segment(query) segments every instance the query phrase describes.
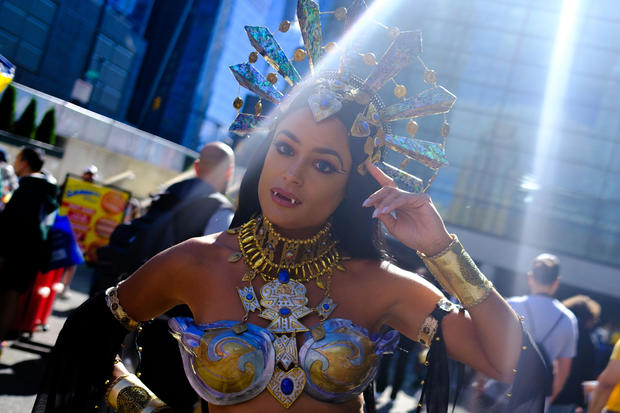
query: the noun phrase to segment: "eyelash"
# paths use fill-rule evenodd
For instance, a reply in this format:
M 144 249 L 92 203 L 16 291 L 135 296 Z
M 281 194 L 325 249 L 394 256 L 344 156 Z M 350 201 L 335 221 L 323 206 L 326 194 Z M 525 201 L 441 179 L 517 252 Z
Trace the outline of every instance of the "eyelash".
M 312 162 L 312 164 L 316 170 L 324 174 L 330 174 L 334 173 L 338 171 L 336 167 L 330 162 L 322 159 L 317 160 Z M 284 142 L 274 142 L 274 146 L 279 154 L 286 156 L 292 156 L 293 148 L 288 144 Z M 325 169 L 321 166 L 327 166 L 327 169 Z

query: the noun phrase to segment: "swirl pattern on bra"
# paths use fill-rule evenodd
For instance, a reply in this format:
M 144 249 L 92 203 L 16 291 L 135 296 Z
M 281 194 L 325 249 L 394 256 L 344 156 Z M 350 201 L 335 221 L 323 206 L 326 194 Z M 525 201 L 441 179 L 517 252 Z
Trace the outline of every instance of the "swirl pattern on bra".
M 178 340 L 186 374 L 191 385 L 198 394 L 210 403 L 218 405 L 236 404 L 252 399 L 266 388 L 273 374 L 275 364 L 274 337 L 268 330 L 249 323 L 247 330 L 239 334 L 235 333 L 232 328 L 238 321 L 219 321 L 214 323 L 197 325 L 191 318 L 176 317 L 170 320 L 169 324 L 172 334 Z M 316 342 L 309 331 L 304 336 L 305 341 L 299 352 L 300 364 L 306 375 L 305 391 L 316 399 L 331 402 L 343 402 L 360 394 L 375 376 L 380 356 L 384 353 L 393 351 L 398 343 L 398 332 L 391 330 L 384 334 L 370 335 L 367 330 L 346 319 L 333 319 L 323 322 L 325 336 Z

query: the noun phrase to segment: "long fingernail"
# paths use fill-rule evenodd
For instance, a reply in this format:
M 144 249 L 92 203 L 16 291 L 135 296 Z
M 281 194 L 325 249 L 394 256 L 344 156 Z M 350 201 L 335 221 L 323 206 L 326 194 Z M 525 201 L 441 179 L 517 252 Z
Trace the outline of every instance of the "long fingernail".
M 384 207 L 381 211 L 382 214 L 384 214 L 388 211 L 388 207 Z
M 362 206 L 365 207 L 369 205 L 370 201 L 368 198 L 367 199 L 363 201 Z
M 378 211 L 379 210 L 375 209 L 372 215 L 373 218 L 376 218 L 378 215 Z

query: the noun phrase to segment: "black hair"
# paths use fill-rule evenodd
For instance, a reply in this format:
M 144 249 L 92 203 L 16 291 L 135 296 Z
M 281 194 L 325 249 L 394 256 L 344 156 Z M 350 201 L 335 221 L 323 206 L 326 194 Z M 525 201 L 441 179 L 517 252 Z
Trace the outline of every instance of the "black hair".
M 42 168 L 45 161 L 45 154 L 42 150 L 38 148 L 26 147 L 22 147 L 20 151 L 20 159 L 28 164 L 30 169 L 34 172 L 40 172 Z
M 372 218 L 372 208 L 362 207 L 363 201 L 381 187 L 369 173 L 362 175 L 357 170 L 358 166 L 363 163 L 367 156 L 364 152 L 365 138 L 349 137 L 349 144 L 352 160 L 352 166 L 348 178 L 343 199 L 332 215 L 332 228 L 342 250 L 350 258 L 379 259 L 387 256 L 379 221 Z M 291 113 L 303 107 L 308 107 L 307 98 L 314 90 L 305 90 L 295 97 L 288 108 L 278 116 L 267 135 L 257 149 L 240 184 L 238 207 L 231 224 L 232 228 L 237 227 L 248 221 L 253 216 L 261 212 L 257 190 L 260 177 L 268 150 L 271 144 L 278 122 Z M 363 106 L 353 102 L 343 102 L 343 108 L 334 115 L 340 120 L 348 132 L 357 114 L 363 110 Z
M 548 286 L 554 283 L 558 279 L 560 267 L 558 258 L 554 255 L 545 253 L 540 255 L 534 260 L 531 271 L 533 278 L 540 284 Z

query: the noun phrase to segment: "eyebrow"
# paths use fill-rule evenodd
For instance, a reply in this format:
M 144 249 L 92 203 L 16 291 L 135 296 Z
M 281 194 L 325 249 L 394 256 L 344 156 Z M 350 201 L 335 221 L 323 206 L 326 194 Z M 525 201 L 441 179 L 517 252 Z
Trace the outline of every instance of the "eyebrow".
M 333 155 L 339 160 L 340 164 L 341 172 L 345 172 L 344 167 L 343 161 L 341 157 L 338 152 L 332 149 L 323 147 L 319 147 L 314 149 L 313 148 L 313 152 L 324 154 Z M 278 134 L 283 134 L 295 142 L 299 144 L 301 143 L 298 137 L 294 134 L 288 130 L 284 129 L 279 131 Z

